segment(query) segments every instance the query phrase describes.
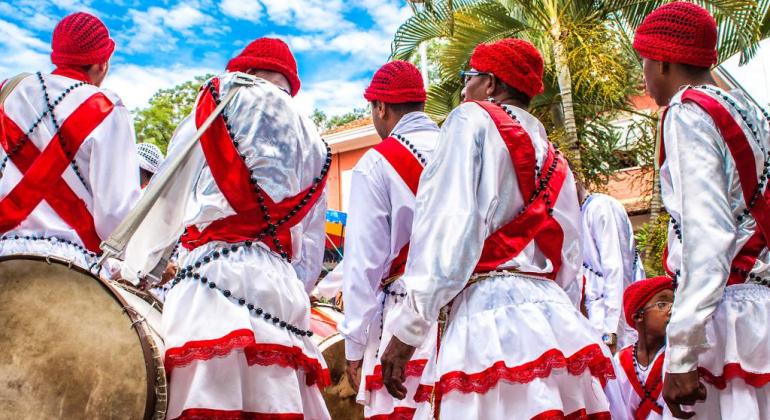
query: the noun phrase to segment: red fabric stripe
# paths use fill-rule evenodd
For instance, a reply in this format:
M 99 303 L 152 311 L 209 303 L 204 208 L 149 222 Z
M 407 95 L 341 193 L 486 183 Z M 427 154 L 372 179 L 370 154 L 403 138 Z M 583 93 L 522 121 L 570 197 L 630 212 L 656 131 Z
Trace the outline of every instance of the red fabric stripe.
M 747 384 L 757 388 L 763 387 L 770 383 L 770 373 L 758 373 L 745 371 L 739 363 L 729 363 L 724 366 L 722 375 L 717 376 L 706 369 L 702 367 L 698 368 L 701 378 L 715 387 L 721 390 L 726 389 L 727 382 L 738 378 L 743 380 Z
M 378 364 L 375 367 L 372 375 L 367 375 L 365 379 L 365 389 L 369 391 L 374 391 L 383 388 L 382 366 Z M 421 376 L 427 363 L 427 359 L 421 359 L 417 360 L 410 360 L 406 365 L 404 375 L 406 377 Z
M 648 390 L 654 383 L 656 387 L 650 390 L 650 398 L 645 398 L 645 392 L 640 383 L 634 366 L 633 357 L 633 346 L 629 346 L 621 350 L 620 359 L 620 363 L 628 379 L 637 395 L 642 399 L 642 404 L 634 411 L 635 419 L 646 419 L 652 410 L 661 415 L 663 410 L 655 403 L 661 395 L 663 384 L 662 378 L 664 359 L 664 355 L 662 355 L 655 360 L 645 383 L 645 386 Z
M 533 240 L 544 255 L 552 262 L 555 269 L 545 277 L 555 280 L 561 265 L 561 250 L 563 242 L 563 232 L 557 221 L 547 213 L 547 206 L 545 202 L 545 194 L 541 193 L 535 201 L 529 204 L 522 213 L 488 237 L 485 241 L 481 256 L 474 272 L 484 272 L 493 270 L 516 256 Z M 535 171 L 536 159 L 534 147 L 528 133 L 500 107 L 489 102 L 479 101 L 477 104 L 488 113 L 498 129 L 511 157 L 524 203 L 528 202 L 536 187 Z M 568 169 L 565 160 L 557 155 L 549 143 L 548 153 L 543 166 L 543 171 L 547 170 L 556 158 L 557 166 L 546 189 L 550 201 L 555 204 L 568 173 Z
M 243 350 L 249 365 L 259 365 L 264 366 L 277 365 L 282 367 L 305 370 L 306 384 L 310 386 L 316 384 L 322 389 L 330 384 L 329 373 L 318 360 L 311 358 L 304 354 L 300 347 L 290 347 L 278 344 L 256 343 L 253 331 L 246 329 L 239 329 L 217 339 L 192 341 L 187 342 L 181 347 L 170 348 L 166 350 L 164 362 L 167 374 L 171 375 L 175 368 L 188 365 L 194 361 L 205 361 L 217 357 L 223 357 L 235 350 Z
M 236 213 L 240 213 L 259 208 L 256 195 L 252 193 L 253 187 L 250 181 L 250 174 L 233 143 L 221 113 L 201 138 L 200 142 L 208 165 L 218 187 Z M 195 115 L 196 127 L 200 127 L 211 114 L 217 106 L 213 97 L 204 85 L 198 99 Z M 220 91 L 218 78 L 213 78 L 212 83 L 216 91 Z M 266 196 L 266 203 L 269 207 L 275 203 Z
M 470 374 L 460 371 L 455 371 L 444 374 L 439 381 L 436 388 L 436 396 L 440 397 L 454 391 L 465 393 L 475 393 L 484 394 L 494 387 L 502 380 L 517 383 L 528 383 L 537 379 L 549 377 L 554 369 L 566 369 L 569 374 L 576 376 L 582 374 L 586 369 L 604 385 L 607 380 L 615 377 L 614 371 L 611 360 L 605 356 L 598 344 L 592 344 L 580 350 L 568 358 L 564 356 L 561 350 L 555 349 L 548 350 L 535 360 L 515 367 L 508 367 L 504 361 L 498 361 L 484 371 Z
M 381 414 L 365 418 L 368 420 L 411 420 L 414 416 L 416 409 L 408 407 L 395 407 L 391 413 L 387 414 Z
M 177 419 L 184 420 L 242 420 L 302 420 L 306 417 L 301 413 L 263 413 L 249 412 L 237 410 L 222 410 L 202 408 L 191 408 L 183 411 Z
M 99 245 L 101 241 L 96 231 L 92 217 L 85 204 L 71 189 L 61 177 L 81 145 L 112 111 L 114 107 L 111 101 L 103 94 L 98 93 L 85 100 L 65 121 L 61 127 L 69 153 L 65 153 L 61 146 L 58 134 L 52 138 L 42 153 L 28 140 L 25 145 L 11 160 L 24 175 L 22 179 L 0 203 L 0 232 L 7 232 L 22 223 L 42 200 L 46 201 L 67 224 L 74 229 L 87 249 L 93 252 L 100 253 Z M 8 116 L 2 113 L 3 147 L 7 151 L 21 139 L 23 132 Z
M 565 415 L 562 410 L 551 410 L 543 412 L 533 417 L 532 420 L 584 420 L 611 420 L 612 418 L 610 412 L 600 412 L 588 414 L 584 408 Z
M 420 384 L 417 389 L 415 395 L 414 400 L 416 403 L 429 402 L 433 394 L 434 387 L 429 385 Z
M 709 95 L 693 89 L 688 89 L 682 95 L 682 100 L 695 103 L 707 112 L 712 119 L 723 138 L 735 162 L 745 202 L 749 203 L 758 186 L 757 171 L 751 146 L 744 132 L 729 112 L 721 103 Z M 757 224 L 757 231 L 761 236 L 756 235 L 741 250 L 731 266 L 748 272 L 752 270 L 760 252 L 767 247 L 770 236 L 770 207 L 766 190 L 765 194 L 760 196 L 750 211 Z M 732 270 L 727 284 L 739 284 L 745 282 L 745 275 Z

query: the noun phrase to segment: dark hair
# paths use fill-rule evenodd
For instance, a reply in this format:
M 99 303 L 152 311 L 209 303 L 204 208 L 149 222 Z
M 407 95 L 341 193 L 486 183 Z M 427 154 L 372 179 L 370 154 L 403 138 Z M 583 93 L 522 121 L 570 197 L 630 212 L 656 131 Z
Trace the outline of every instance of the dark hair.
M 386 106 L 396 113 L 401 114 L 405 114 L 413 112 L 423 111 L 425 106 L 425 102 L 407 102 L 403 103 L 385 103 Z
M 686 73 L 691 76 L 699 76 L 710 72 L 710 68 L 681 63 L 676 64 Z
M 500 85 L 506 92 L 510 97 L 512 99 L 522 103 L 526 106 L 529 106 L 532 98 L 517 89 L 510 86 L 498 78 L 496 76 L 496 83 Z

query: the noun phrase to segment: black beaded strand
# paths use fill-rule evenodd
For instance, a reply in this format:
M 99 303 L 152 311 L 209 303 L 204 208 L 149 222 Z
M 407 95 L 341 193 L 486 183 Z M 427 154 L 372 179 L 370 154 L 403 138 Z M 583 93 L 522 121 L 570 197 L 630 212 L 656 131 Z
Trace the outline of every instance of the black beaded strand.
M 662 380 L 662 376 L 655 379 L 655 381 L 650 389 L 647 388 L 645 383 L 642 378 L 638 361 L 637 354 L 638 343 L 635 343 L 633 349 L 633 360 L 635 373 L 638 381 L 641 387 L 644 392 L 644 396 L 641 396 L 640 406 L 645 400 L 649 400 L 659 408 L 663 410 L 663 407 L 659 405 L 657 401 L 652 399 L 651 392 L 657 387 L 659 382 Z M 648 368 L 653 365 L 654 360 L 649 360 Z
M 427 164 L 427 162 L 423 155 L 418 151 L 412 142 L 411 142 L 403 136 L 398 134 L 394 134 L 393 137 L 400 141 L 401 143 L 405 145 L 418 160 L 424 168 Z

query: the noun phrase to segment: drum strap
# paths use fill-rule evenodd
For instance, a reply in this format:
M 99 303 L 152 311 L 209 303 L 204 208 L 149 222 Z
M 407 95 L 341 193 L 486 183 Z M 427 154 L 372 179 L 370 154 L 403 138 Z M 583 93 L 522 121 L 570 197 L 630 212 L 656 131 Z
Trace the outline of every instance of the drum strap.
M 530 137 L 524 128 L 500 106 L 486 101 L 476 101 L 489 114 L 496 126 L 509 152 L 518 183 L 525 205 L 521 213 L 508 223 L 497 230 L 485 240 L 480 259 L 473 273 L 481 273 L 491 271 L 519 255 L 534 240 L 539 249 L 553 263 L 553 270 L 544 276 L 554 280 L 561 267 L 561 253 L 564 236 L 560 225 L 553 215 L 553 206 L 556 202 L 569 172 L 566 161 L 549 143 L 545 161 L 541 173 L 537 174 L 537 164 L 534 146 Z
M 100 239 L 95 228 L 93 218 L 84 201 L 71 189 L 62 176 L 82 144 L 112 111 L 114 105 L 103 93 L 96 93 L 80 104 L 61 126 L 60 133 L 54 136 L 42 152 L 32 143 L 13 120 L 0 109 L 0 122 L 2 129 L 0 136 L 0 144 L 16 167 L 23 175 L 22 179 L 0 203 L 0 232 L 6 232 L 13 229 L 23 222 L 43 200 L 69 225 L 74 229 L 87 249 L 95 253 L 100 253 L 99 245 Z
M 407 145 L 409 143 L 404 143 L 393 137 L 388 137 L 376 146 L 374 148 L 391 166 L 414 195 L 416 196 L 418 188 L 420 177 L 424 168 L 423 164 L 418 158 L 414 149 L 410 150 Z M 409 241 L 402 247 L 397 255 L 391 263 L 389 272 L 384 281 L 383 285 L 391 283 L 397 278 L 404 273 L 406 265 L 409 248 Z

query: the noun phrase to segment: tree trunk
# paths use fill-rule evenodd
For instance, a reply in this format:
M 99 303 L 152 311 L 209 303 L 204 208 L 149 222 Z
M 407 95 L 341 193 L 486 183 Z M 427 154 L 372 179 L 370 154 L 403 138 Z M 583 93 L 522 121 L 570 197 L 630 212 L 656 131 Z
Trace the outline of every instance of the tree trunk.
M 580 148 L 576 122 L 574 111 L 571 87 L 571 75 L 569 66 L 567 53 L 563 42 L 559 20 L 554 17 L 551 21 L 551 28 L 550 33 L 553 43 L 552 50 L 553 48 L 554 61 L 560 93 L 562 105 L 564 121 L 564 128 L 566 132 L 568 149 L 571 162 L 574 172 L 579 172 L 582 168 L 580 157 Z

